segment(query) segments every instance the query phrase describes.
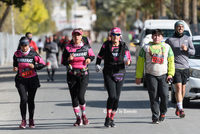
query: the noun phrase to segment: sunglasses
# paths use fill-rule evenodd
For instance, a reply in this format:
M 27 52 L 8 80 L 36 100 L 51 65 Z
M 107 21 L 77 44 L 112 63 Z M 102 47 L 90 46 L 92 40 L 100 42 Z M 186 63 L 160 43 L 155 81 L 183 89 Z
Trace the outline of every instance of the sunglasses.
M 120 36 L 122 34 L 112 33 L 113 36 Z

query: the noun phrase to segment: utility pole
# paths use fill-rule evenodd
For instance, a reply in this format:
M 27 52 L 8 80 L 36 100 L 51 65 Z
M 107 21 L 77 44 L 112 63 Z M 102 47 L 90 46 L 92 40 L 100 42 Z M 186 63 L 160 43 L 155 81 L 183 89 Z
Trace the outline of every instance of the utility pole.
M 11 0 L 11 15 L 12 29 L 12 35 L 15 35 L 14 20 L 13 9 L 13 0 Z

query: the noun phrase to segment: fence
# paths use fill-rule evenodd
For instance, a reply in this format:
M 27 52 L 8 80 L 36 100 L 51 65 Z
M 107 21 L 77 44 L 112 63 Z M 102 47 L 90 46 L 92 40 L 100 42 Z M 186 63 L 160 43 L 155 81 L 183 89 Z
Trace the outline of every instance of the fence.
M 19 35 L 14 35 L 6 33 L 0 33 L 0 65 L 2 65 L 6 63 L 12 63 L 13 61 L 13 55 L 17 48 L 19 40 L 21 36 Z

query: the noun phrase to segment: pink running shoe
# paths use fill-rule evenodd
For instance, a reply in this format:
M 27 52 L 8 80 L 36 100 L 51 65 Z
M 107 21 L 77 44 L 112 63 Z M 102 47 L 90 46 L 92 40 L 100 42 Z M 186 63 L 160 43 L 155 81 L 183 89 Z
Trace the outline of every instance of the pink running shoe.
M 25 129 L 27 125 L 26 120 L 22 120 L 21 125 L 20 124 L 19 128 Z
M 74 126 L 81 126 L 82 125 L 82 121 L 80 117 L 77 117 L 77 119 L 75 123 L 74 122 Z
M 84 125 L 88 125 L 89 124 L 89 120 L 87 119 L 86 115 L 82 115 L 83 126 Z
M 29 128 L 35 128 L 34 120 L 33 119 L 29 119 Z
M 175 112 L 176 116 L 179 116 L 180 114 L 180 112 L 177 105 L 176 107 L 176 111 Z

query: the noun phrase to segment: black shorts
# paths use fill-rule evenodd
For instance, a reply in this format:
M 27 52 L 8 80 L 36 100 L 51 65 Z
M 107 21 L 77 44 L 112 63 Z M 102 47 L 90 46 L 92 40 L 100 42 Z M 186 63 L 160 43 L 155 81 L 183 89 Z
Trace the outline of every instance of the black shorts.
M 188 80 L 189 76 L 189 69 L 182 69 L 184 70 L 180 69 L 175 69 L 175 74 L 173 78 L 173 82 L 174 84 L 178 83 L 182 83 L 182 85 L 185 85 Z

